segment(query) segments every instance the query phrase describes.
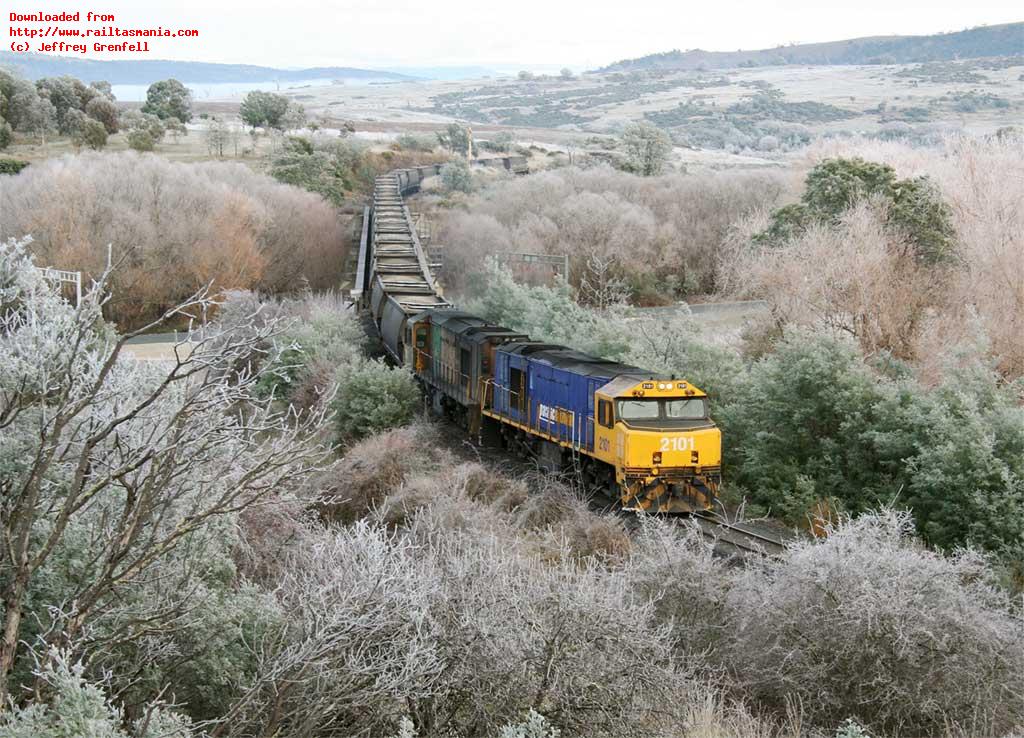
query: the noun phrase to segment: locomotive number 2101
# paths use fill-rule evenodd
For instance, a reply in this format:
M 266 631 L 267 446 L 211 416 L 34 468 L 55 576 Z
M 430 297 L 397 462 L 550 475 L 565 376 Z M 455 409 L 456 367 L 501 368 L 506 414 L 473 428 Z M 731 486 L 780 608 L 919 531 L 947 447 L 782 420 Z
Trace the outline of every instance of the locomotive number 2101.
M 691 451 L 695 449 L 695 439 L 691 436 L 676 436 L 672 437 L 661 437 L 660 451 Z

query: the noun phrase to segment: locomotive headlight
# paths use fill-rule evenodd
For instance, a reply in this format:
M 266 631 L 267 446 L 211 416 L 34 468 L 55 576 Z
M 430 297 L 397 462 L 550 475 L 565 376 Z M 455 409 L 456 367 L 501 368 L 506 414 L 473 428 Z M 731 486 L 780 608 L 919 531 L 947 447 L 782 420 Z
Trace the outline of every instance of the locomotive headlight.
M 660 383 L 659 382 L 658 387 L 659 390 L 663 390 L 670 389 L 672 385 L 665 383 Z
M 652 456 L 652 464 L 656 465 L 660 465 L 662 461 L 662 452 L 654 452 Z

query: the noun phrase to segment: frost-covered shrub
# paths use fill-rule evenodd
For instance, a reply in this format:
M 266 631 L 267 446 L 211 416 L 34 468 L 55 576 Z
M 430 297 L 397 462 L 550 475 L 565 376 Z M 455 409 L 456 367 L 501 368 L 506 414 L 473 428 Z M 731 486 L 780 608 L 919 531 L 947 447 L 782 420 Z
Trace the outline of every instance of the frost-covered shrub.
M 392 367 L 379 360 L 364 360 L 339 368 L 335 378 L 337 387 L 336 395 L 331 405 L 334 415 L 334 422 L 339 438 L 346 440 L 362 438 L 409 423 L 415 416 L 422 403 L 420 390 L 410 371 L 403 367 Z
M 638 289 L 631 298 L 668 302 L 691 293 L 704 294 L 715 291 L 722 243 L 735 222 L 762 208 L 774 207 L 786 181 L 777 174 L 723 173 L 695 175 L 675 174 L 653 177 L 642 177 L 600 166 L 587 169 L 567 167 L 496 182 L 471 197 L 467 209 L 449 209 L 438 220 L 439 237 L 446 245 L 446 278 L 450 291 L 468 291 L 485 271 L 486 258 L 506 251 L 568 255 L 570 284 L 576 289 L 590 273 L 587 262 L 616 260 L 615 276 Z
M 411 534 L 430 543 L 429 550 L 438 574 L 438 606 L 431 611 L 439 655 L 445 665 L 431 699 L 418 701 L 413 712 L 418 722 L 439 735 L 473 726 L 482 734 L 494 734 L 508 722 L 518 723 L 530 707 L 550 716 L 566 736 L 646 736 L 659 719 L 645 707 L 669 699 L 676 680 L 671 665 L 669 634 L 654 624 L 651 606 L 628 590 L 622 578 L 599 566 L 581 565 L 569 554 L 540 560 L 515 541 L 481 532 L 470 535 L 435 528 L 436 518 L 422 517 L 416 520 Z
M 1009 561 L 1019 561 L 1024 518 L 1024 413 L 1012 391 L 1001 385 L 997 376 L 982 366 L 954 372 L 944 385 L 931 390 L 903 377 L 887 378 L 865 362 L 851 343 L 820 335 L 797 333 L 778 343 L 776 352 L 755 363 L 741 378 L 715 416 L 723 428 L 725 468 L 729 483 L 744 490 L 751 503 L 801 525 L 817 501 L 828 500 L 855 513 L 890 504 L 911 509 L 920 532 L 929 543 L 949 550 L 969 543 L 999 553 Z
M 828 538 L 796 543 L 780 561 L 740 572 L 727 598 L 730 613 L 732 651 L 726 660 L 740 690 L 755 700 L 782 712 L 796 698 L 810 720 L 821 725 L 836 725 L 851 715 L 872 731 L 913 735 L 941 734 L 947 726 L 957 726 L 970 735 L 1001 735 L 1024 720 L 1024 625 L 1012 611 L 1007 594 L 996 586 L 991 569 L 979 554 L 964 552 L 948 558 L 925 549 L 912 538 L 913 522 L 904 514 L 865 515 L 832 531 Z
M 646 520 L 635 538 L 625 571 L 638 595 L 651 600 L 658 622 L 671 626 L 677 647 L 693 663 L 702 665 L 706 652 L 717 653 L 732 628 L 727 598 L 731 584 L 731 573 L 725 561 L 713 555 L 713 545 L 695 529 L 670 525 L 658 520 Z
M 73 661 L 66 652 L 51 650 L 47 655 L 45 664 L 37 674 L 46 687 L 49 699 L 45 702 L 35 702 L 26 707 L 13 705 L 0 713 L 0 734 L 7 738 L 137 738 L 191 738 L 202 734 L 193 730 L 188 719 L 158 703 L 147 706 L 142 717 L 125 730 L 123 712 L 109 702 L 101 689 L 85 680 L 83 663 Z
M 171 162 L 159 156 L 126 153 L 87 153 L 44 160 L 23 172 L 23 176 L 0 178 L 0 238 L 35 236 L 35 250 L 42 262 L 83 271 L 86 282 L 102 273 L 107 259 L 107 244 L 112 244 L 115 262 L 124 259 L 110 286 L 115 296 L 105 307 L 107 316 L 124 326 L 139 326 L 211 281 L 218 289 L 256 289 L 266 292 L 292 291 L 306 280 L 313 288 L 326 289 L 338 283 L 348 239 L 336 209 L 319 196 L 276 181 L 244 165 L 221 162 L 189 163 Z
M 321 514 L 325 519 L 351 522 L 366 515 L 381 505 L 387 496 L 397 491 L 406 480 L 415 474 L 434 471 L 453 463 L 450 454 L 436 447 L 436 428 L 426 423 L 414 424 L 369 437 L 349 447 L 344 457 L 313 480 L 310 494 L 315 500 Z
M 260 386 L 260 392 L 291 403 L 304 411 L 314 407 L 333 390 L 335 374 L 339 367 L 360 363 L 367 343 L 367 338 L 353 311 L 336 295 L 328 293 L 321 295 L 307 295 L 300 299 L 284 301 L 278 304 L 271 302 L 268 308 L 290 318 L 284 331 L 272 341 L 277 353 L 275 365 L 268 367 Z
M 781 343 L 775 353 L 753 365 L 715 417 L 723 426 L 724 464 L 732 483 L 741 486 L 749 496 L 750 501 L 778 515 L 799 523 L 816 500 L 833 497 L 854 508 L 876 504 L 880 496 L 889 494 L 901 465 L 899 457 L 879 457 L 872 443 L 873 409 L 883 396 L 879 382 L 849 343 L 818 336 L 799 335 Z
M 259 671 L 234 705 L 230 716 L 237 735 L 285 735 L 312 738 L 380 731 L 391 724 L 399 705 L 430 698 L 443 667 L 434 638 L 430 612 L 436 601 L 438 582 L 434 561 L 409 540 L 389 533 L 382 527 L 360 522 L 350 527 L 323 531 L 311 545 L 294 552 L 276 592 L 287 618 L 281 637 L 252 644 L 262 657 Z
M 234 585 L 229 549 L 234 539 L 237 512 L 295 490 L 323 459 L 324 450 L 313 440 L 324 421 L 316 414 L 299 421 L 255 399 L 259 370 L 234 373 L 241 362 L 269 340 L 276 326 L 247 324 L 215 325 L 193 336 L 193 350 L 164 362 L 140 362 L 126 356 L 124 340 L 102 322 L 100 309 L 109 287 L 101 283 L 84 295 L 78 308 L 66 303 L 30 261 L 22 243 L 0 243 L 0 391 L 4 405 L 0 452 L 4 505 L 0 533 L 5 543 L 0 581 L 5 631 L 15 636 L 0 646 L 0 700 L 17 693 L 34 678 L 28 673 L 40 641 L 69 643 L 92 654 L 85 662 L 103 672 L 118 691 L 139 687 L 130 704 L 137 706 L 154 697 L 171 671 L 216 674 L 218 654 L 230 659 L 236 633 L 224 632 L 222 640 L 205 637 L 199 617 L 189 626 L 181 621 L 190 609 L 219 605 L 218 598 Z M 216 305 L 207 294 L 176 307 L 179 312 L 198 315 Z M 212 677 L 205 696 L 222 708 L 223 683 Z M 176 649 L 189 655 L 172 667 L 172 660 L 151 663 Z M 242 595 L 223 610 L 239 613 L 248 606 Z M 153 667 L 144 677 L 137 669 L 140 662 Z M 253 621 L 251 609 L 234 622 Z
M 581 565 L 566 555 L 542 562 L 514 537 L 499 536 L 493 514 L 479 515 L 455 487 L 443 492 L 439 504 L 416 514 L 410 528 L 394 530 L 367 521 L 323 531 L 313 544 L 295 552 L 277 591 L 289 624 L 281 640 L 261 641 L 262 667 L 230 716 L 239 733 L 327 736 L 366 730 L 390 735 L 407 714 L 418 735 L 497 735 L 506 724 L 518 724 L 532 707 L 550 716 L 566 736 L 646 736 L 662 717 L 649 714 L 649 704 L 670 698 L 676 680 L 667 632 L 654 624 L 650 605 L 630 592 L 623 579 L 608 569 Z M 459 526 L 442 508 L 451 500 L 462 513 Z
M 508 724 L 501 729 L 499 738 L 559 738 L 561 732 L 549 723 L 544 716 L 531 709 L 523 722 L 516 724 Z

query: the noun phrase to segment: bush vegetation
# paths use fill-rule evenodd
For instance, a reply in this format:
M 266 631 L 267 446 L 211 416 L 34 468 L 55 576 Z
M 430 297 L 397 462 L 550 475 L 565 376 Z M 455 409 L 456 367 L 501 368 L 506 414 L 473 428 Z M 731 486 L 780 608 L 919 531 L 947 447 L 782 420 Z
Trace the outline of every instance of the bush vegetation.
M 84 143 L 92 148 L 101 148 L 106 142 L 106 136 L 98 133 L 97 124 L 108 134 L 118 131 L 118 112 L 110 86 L 107 82 L 95 82 L 89 85 L 71 76 L 41 78 L 33 83 L 0 69 L 0 150 L 11 142 L 13 131 L 36 135 L 43 144 L 47 135 L 58 133 L 76 138 L 79 146 Z
M 140 110 L 144 113 L 153 115 L 162 120 L 173 118 L 187 124 L 192 118 L 192 96 L 190 91 L 179 81 L 175 79 L 168 79 L 152 83 L 147 90 L 146 101 Z
M 422 405 L 419 387 L 408 369 L 392 367 L 380 360 L 367 360 L 348 366 L 339 367 L 335 377 L 337 389 L 332 408 L 336 427 L 340 437 L 347 439 L 365 437 L 409 422 Z
M 995 553 L 1013 569 L 1024 552 L 1024 454 L 1024 408 L 1020 408 L 1018 392 L 978 359 L 949 368 L 938 388 L 915 382 L 910 366 L 892 358 L 866 363 L 855 345 L 834 335 L 796 332 L 776 342 L 765 357 L 745 364 L 735 350 L 715 344 L 695 320 L 680 316 L 669 323 L 617 305 L 600 312 L 577 305 L 566 288 L 518 285 L 507 271 L 495 270 L 482 297 L 467 306 L 498 323 L 526 332 L 536 340 L 556 342 L 641 367 L 686 378 L 711 395 L 713 415 L 723 428 L 725 486 L 733 502 L 748 501 L 752 513 L 767 513 L 806 528 L 814 515 L 829 508 L 858 514 L 887 504 L 911 510 L 926 542 L 949 551 L 969 544 Z
M 894 169 L 888 165 L 856 158 L 827 160 L 818 164 L 808 173 L 800 203 L 782 208 L 774 212 L 767 230 L 754 238 L 775 245 L 800 235 L 812 224 L 837 225 L 840 218 L 857 204 L 870 199 L 882 208 L 886 224 L 910 242 L 916 259 L 932 266 L 953 258 L 955 232 L 952 223 L 952 212 L 933 183 L 926 177 L 898 181 Z
M 25 576 L 0 576 L 16 638 L 3 643 L 3 687 L 17 701 L 0 716 L 0 729 L 13 736 L 58 736 L 85 729 L 104 736 L 272 736 L 322 738 L 364 731 L 377 735 L 466 736 L 829 735 L 852 719 L 873 734 L 1008 734 L 1021 725 L 1022 625 L 988 560 L 970 551 L 947 558 L 917 543 L 905 514 L 870 514 L 753 566 L 731 567 L 695 529 L 648 519 L 630 536 L 619 519 L 596 512 L 561 482 L 531 474 L 513 478 L 461 457 L 442 429 L 422 422 L 359 441 L 332 461 L 320 444 L 330 421 L 314 409 L 297 415 L 276 396 L 260 399 L 263 380 L 289 362 L 283 350 L 296 349 L 306 370 L 320 360 L 361 362 L 354 321 L 324 297 L 262 304 L 251 295 L 233 294 L 188 359 L 150 364 L 115 359 L 121 343 L 100 317 L 103 284 L 76 310 L 62 301 L 29 262 L 23 244 L 6 244 L 0 252 L 2 384 L 6 427 L 0 451 L 7 500 L 39 493 L 42 505 L 15 504 L 3 519 L 7 539 L 31 547 L 31 557 L 6 558 L 4 571 L 30 563 Z M 669 344 L 651 344 L 649 357 L 675 355 Z M 197 313 L 208 296 L 176 308 Z
M 754 94 L 728 106 L 720 107 L 708 103 L 698 95 L 683 101 L 674 108 L 644 113 L 645 119 L 668 130 L 678 142 L 692 147 L 728 149 L 734 151 L 749 149 L 771 151 L 779 147 L 789 149 L 800 148 L 811 140 L 809 125 L 846 120 L 857 116 L 857 112 L 814 101 L 793 102 L 785 100 L 782 91 L 755 80 L 750 86 L 759 88 Z M 766 135 L 777 138 L 778 146 L 765 146 L 761 143 Z
M 466 208 L 443 213 L 438 224 L 440 242 L 446 244 L 446 284 L 452 291 L 466 291 L 485 272 L 486 257 L 510 251 L 569 255 L 569 278 L 575 288 L 586 279 L 602 292 L 609 282 L 621 282 L 634 302 L 656 304 L 717 289 L 719 248 L 733 222 L 776 203 L 786 181 L 773 174 L 723 173 L 696 177 L 678 174 L 643 178 L 603 166 L 585 170 L 566 168 L 510 180 L 500 180 L 467 201 Z
M 624 129 L 620 143 L 621 148 L 625 151 L 627 170 L 643 176 L 650 176 L 662 173 L 671 149 L 671 140 L 665 132 L 645 120 L 628 126 Z
M 853 141 L 824 144 L 814 150 L 807 190 L 800 203 L 779 210 L 769 222 L 758 216 L 737 224 L 721 255 L 719 276 L 722 292 L 735 297 L 758 297 L 769 302 L 776 324 L 831 328 L 854 336 L 869 356 L 888 353 L 912 362 L 918 375 L 934 383 L 946 364 L 974 346 L 1010 381 L 1024 376 L 1024 312 L 1020 308 L 1024 285 L 1020 182 L 1024 180 L 1024 154 L 1011 137 L 982 139 L 948 139 L 940 149 L 917 149 L 898 142 Z
M 261 126 L 278 129 L 283 129 L 290 106 L 288 99 L 283 95 L 255 90 L 248 93 L 241 103 L 239 110 L 239 115 L 244 122 L 253 128 L 261 127 Z
M 315 134 L 311 136 L 289 136 L 278 151 L 272 152 L 267 159 L 267 172 L 276 179 L 319 194 L 332 203 L 341 206 L 350 195 L 362 196 L 372 192 L 375 177 L 395 169 L 438 163 L 446 160 L 446 156 L 434 152 L 434 146 L 425 147 L 418 142 L 408 142 L 408 146 L 397 145 L 397 149 L 378 152 L 356 140 Z
M 348 234 L 334 209 L 317 196 L 277 182 L 242 165 L 220 163 L 180 164 L 154 156 L 129 153 L 106 155 L 88 153 L 36 163 L 17 176 L 0 178 L 0 237 L 34 236 L 32 249 L 41 263 L 83 271 L 86 283 L 105 270 L 108 244 L 112 244 L 113 261 L 120 264 L 112 285 L 114 297 L 103 306 L 106 315 L 123 326 L 142 325 L 211 280 L 218 289 L 257 289 L 272 293 L 294 289 L 305 281 L 313 288 L 330 288 L 339 281 Z
M 29 162 L 21 160 L 6 158 L 2 158 L 0 161 L 0 174 L 9 175 L 17 174 L 23 169 L 29 165 Z

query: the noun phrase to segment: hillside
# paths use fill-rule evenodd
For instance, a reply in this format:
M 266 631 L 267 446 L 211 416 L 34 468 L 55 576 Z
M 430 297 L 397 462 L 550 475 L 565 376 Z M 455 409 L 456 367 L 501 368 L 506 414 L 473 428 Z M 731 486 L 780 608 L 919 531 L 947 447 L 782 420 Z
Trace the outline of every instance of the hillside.
M 226 64 L 161 60 L 131 60 L 103 61 L 37 54 L 18 54 L 0 51 L 0 69 L 9 69 L 31 80 L 47 77 L 70 75 L 87 82 L 104 80 L 114 84 L 148 84 L 158 79 L 174 78 L 192 83 L 237 83 L 267 81 L 293 81 L 335 78 L 408 81 L 416 78 L 405 74 L 346 67 L 321 67 L 298 69 L 285 69 L 243 64 Z
M 866 37 L 832 42 L 785 46 L 761 50 L 726 52 L 696 50 L 684 51 L 675 50 L 616 62 L 598 71 L 609 72 L 652 70 L 692 70 L 704 68 L 725 68 L 798 64 L 802 65 L 871 64 L 912 63 L 974 58 L 1024 55 L 1024 22 L 974 28 L 954 33 L 917 36 L 884 36 Z

